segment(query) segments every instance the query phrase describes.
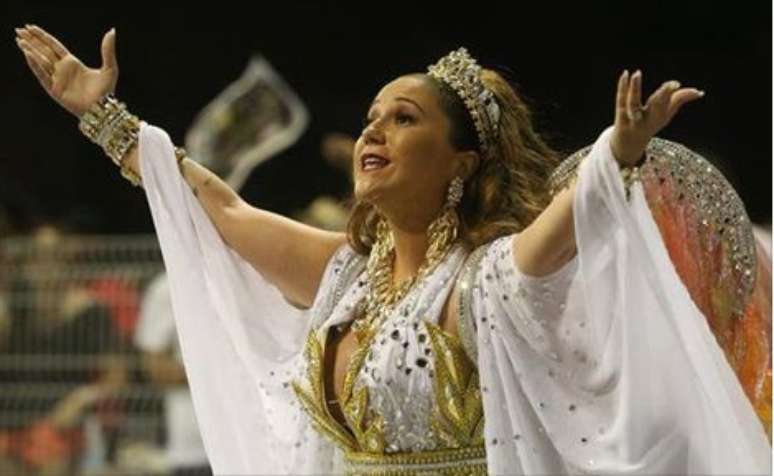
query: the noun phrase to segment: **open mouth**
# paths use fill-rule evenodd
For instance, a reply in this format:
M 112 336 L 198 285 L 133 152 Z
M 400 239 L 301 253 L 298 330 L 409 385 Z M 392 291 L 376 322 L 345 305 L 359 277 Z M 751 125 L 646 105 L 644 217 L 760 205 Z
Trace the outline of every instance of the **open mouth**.
M 375 154 L 363 154 L 361 161 L 361 167 L 363 171 L 367 171 L 378 170 L 383 168 L 390 164 L 389 160 L 383 157 L 379 156 Z

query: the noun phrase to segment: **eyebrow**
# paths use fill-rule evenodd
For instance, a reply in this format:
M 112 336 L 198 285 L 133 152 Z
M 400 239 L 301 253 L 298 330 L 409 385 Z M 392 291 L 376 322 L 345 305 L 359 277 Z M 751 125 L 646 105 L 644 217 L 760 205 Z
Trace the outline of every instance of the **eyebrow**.
M 407 102 L 412 104 L 419 109 L 422 113 L 426 115 L 426 114 L 423 108 L 416 102 L 406 97 L 398 97 L 394 100 L 399 101 Z M 370 109 L 377 103 L 379 102 L 379 99 L 375 99 L 371 104 L 372 105 L 368 108 Z

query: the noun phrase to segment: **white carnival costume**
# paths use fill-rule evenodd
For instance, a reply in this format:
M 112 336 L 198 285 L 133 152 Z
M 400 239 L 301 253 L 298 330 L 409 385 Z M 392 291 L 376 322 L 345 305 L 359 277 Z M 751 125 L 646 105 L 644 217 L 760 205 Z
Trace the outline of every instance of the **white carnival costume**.
M 473 251 L 456 246 L 396 304 L 384 322 L 351 359 L 341 403 L 349 429 L 332 418 L 325 401 L 322 357 L 329 329 L 353 320 L 370 287 L 365 258 L 345 244 L 329 261 L 312 308 L 303 312 L 289 305 L 270 283 L 226 245 L 177 169 L 175 147 L 163 130 L 143 123 L 139 132 L 141 175 L 166 264 L 185 365 L 208 456 L 216 474 L 555 474 L 769 474 L 771 447 L 751 401 L 758 399 L 744 388 L 707 322 L 715 322 L 699 307 L 718 302 L 748 303 L 754 287 L 755 265 L 748 242 L 736 232 L 750 228 L 733 190 L 706 183 L 714 216 L 720 220 L 717 244 L 732 234 L 735 255 L 721 262 L 736 263 L 735 269 L 717 271 L 739 294 L 695 304 L 694 287 L 684 285 L 656 222 L 646 178 L 626 188 L 610 148 L 611 127 L 603 132 L 592 147 L 567 161 L 579 173 L 573 208 L 578 255 L 553 274 L 536 279 L 517 270 L 511 250 L 520 235 L 504 236 Z M 675 148 L 658 140 L 649 147 L 651 179 L 661 184 L 686 180 L 703 188 L 702 177 L 680 170 L 658 176 L 677 162 Z M 460 279 L 459 340 L 437 326 L 444 302 Z M 496 124 L 497 111 L 480 88 L 464 100 Z M 749 340 L 771 346 L 764 335 Z M 476 119 L 479 135 L 489 125 Z M 754 368 L 770 371 L 769 360 Z M 476 84 L 476 74 L 459 77 Z M 691 200 L 705 200 L 700 190 Z

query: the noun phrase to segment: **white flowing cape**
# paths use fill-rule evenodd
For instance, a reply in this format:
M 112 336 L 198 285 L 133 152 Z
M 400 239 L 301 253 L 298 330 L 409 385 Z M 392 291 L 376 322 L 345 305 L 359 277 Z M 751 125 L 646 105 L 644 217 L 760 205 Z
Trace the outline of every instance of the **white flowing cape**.
M 574 206 L 578 267 L 561 312 L 547 327 L 517 318 L 509 306 L 503 306 L 495 325 L 478 325 L 478 360 L 486 419 L 487 461 L 490 474 L 769 474 L 771 449 L 761 425 L 698 308 L 693 303 L 673 267 L 639 185 L 634 186 L 631 202 L 626 202 L 617 164 L 609 150 L 610 128 L 601 135 L 580 170 Z M 163 130 L 143 123 L 139 143 L 143 182 L 167 269 L 184 361 L 204 442 L 215 474 L 326 473 L 332 471 L 333 447 L 305 423 L 288 385 L 310 326 L 309 314 L 292 307 L 254 268 L 227 247 L 177 169 L 172 142 Z M 506 296 L 513 283 L 501 279 L 497 284 Z M 540 345 L 523 338 L 540 334 Z M 318 294 L 315 305 L 331 297 Z M 482 266 L 496 266 L 497 261 L 483 261 Z M 572 327 L 572 337 L 561 338 Z M 330 280 L 330 266 L 323 281 Z

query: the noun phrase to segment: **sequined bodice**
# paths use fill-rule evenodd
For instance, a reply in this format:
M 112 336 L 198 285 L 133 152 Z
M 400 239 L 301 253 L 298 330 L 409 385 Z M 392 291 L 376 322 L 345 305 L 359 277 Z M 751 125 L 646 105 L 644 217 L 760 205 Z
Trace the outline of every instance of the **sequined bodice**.
M 449 294 L 465 255 L 460 251 L 451 255 L 443 265 L 427 279 L 423 289 L 418 289 L 397 306 L 393 315 L 363 341 L 351 356 L 339 402 L 348 424 L 346 428 L 333 418 L 324 403 L 323 367 L 325 346 L 330 328 L 338 322 L 334 311 L 333 316 L 309 334 L 305 348 L 306 380 L 294 383 L 297 395 L 316 428 L 331 439 L 346 452 L 390 455 L 478 448 L 479 455 L 483 457 L 483 410 L 477 369 L 465 352 L 459 339 L 441 329 L 437 323 L 442 306 Z M 357 301 L 357 289 L 365 284 L 356 278 L 342 299 L 345 310 L 354 314 Z

